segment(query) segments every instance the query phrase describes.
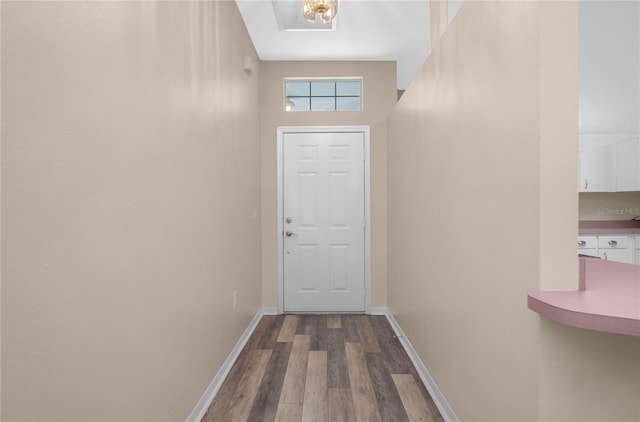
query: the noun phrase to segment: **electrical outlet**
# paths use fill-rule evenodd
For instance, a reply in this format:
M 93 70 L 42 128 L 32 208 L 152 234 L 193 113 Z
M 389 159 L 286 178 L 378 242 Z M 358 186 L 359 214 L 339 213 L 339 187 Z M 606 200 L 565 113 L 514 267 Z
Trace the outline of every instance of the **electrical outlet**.
M 235 290 L 233 292 L 233 307 L 234 309 L 237 308 L 238 302 L 238 292 L 239 291 Z

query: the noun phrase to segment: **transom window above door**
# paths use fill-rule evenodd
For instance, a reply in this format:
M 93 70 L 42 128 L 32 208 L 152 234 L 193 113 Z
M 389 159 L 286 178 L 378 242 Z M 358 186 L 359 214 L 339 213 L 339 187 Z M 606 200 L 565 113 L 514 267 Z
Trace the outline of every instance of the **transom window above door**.
M 350 78 L 348 79 L 285 79 L 284 84 L 284 102 L 286 111 L 360 111 L 362 108 L 361 96 L 362 92 L 362 78 Z

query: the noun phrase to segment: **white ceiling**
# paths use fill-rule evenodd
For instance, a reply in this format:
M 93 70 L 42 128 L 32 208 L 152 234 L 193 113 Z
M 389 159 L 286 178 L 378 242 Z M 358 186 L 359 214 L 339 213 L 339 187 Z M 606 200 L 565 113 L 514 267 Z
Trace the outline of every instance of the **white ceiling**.
M 271 0 L 236 0 L 241 14 L 259 56 L 263 60 L 297 60 L 314 61 L 318 60 L 391 61 L 397 61 L 398 90 L 406 88 L 430 52 L 429 9 L 429 0 L 340 0 L 338 14 L 334 21 L 334 28 L 329 30 L 285 30 L 281 28 L 288 12 L 302 19 L 302 0 L 279 0 L 275 7 Z M 275 9 L 280 11 L 277 17 Z

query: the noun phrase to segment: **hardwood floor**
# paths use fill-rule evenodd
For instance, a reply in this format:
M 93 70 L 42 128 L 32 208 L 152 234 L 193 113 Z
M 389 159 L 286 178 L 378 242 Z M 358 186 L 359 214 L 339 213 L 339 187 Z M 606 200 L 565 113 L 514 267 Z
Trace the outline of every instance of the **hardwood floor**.
M 339 315 L 288 315 L 264 316 L 235 363 L 204 417 L 202 422 L 236 421 L 283 422 L 316 421 L 334 422 L 345 421 L 444 421 L 388 322 L 384 316 L 343 314 Z

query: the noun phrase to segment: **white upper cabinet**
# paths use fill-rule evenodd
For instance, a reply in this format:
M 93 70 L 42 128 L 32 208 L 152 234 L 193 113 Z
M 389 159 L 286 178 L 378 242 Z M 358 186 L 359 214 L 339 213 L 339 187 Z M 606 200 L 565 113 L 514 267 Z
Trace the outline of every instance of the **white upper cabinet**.
M 622 141 L 615 141 L 616 137 L 599 137 L 600 140 L 607 138 L 611 141 L 616 143 L 595 144 L 584 143 L 579 152 L 579 174 L 578 183 L 580 192 L 607 192 L 640 191 L 640 138 L 629 139 Z
M 606 145 L 604 146 L 597 146 L 586 148 L 579 152 L 579 192 L 608 192 L 613 190 L 612 181 L 613 177 L 612 160 L 612 145 Z
M 614 144 L 615 158 L 615 191 L 640 191 L 640 139 L 634 139 Z
M 579 134 L 580 160 L 579 191 L 584 192 L 640 191 L 640 111 L 640 36 L 640 1 L 579 1 Z

